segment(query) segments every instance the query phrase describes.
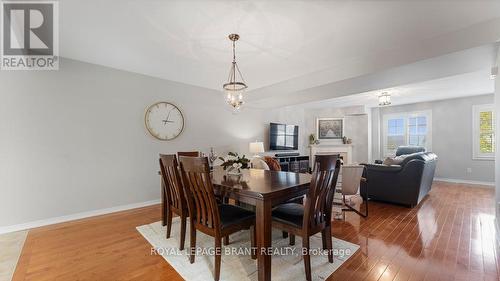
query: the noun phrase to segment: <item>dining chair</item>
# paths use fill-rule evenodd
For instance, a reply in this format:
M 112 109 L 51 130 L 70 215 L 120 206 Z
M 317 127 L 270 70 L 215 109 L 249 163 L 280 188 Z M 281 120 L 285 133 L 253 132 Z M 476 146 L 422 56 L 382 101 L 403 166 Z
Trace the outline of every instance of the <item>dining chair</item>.
M 189 214 L 188 207 L 184 194 L 184 190 L 181 179 L 178 167 L 178 163 L 175 155 L 168 155 L 160 154 L 160 158 L 159 160 L 164 189 L 167 199 L 164 207 L 167 207 L 167 229 L 166 238 L 170 238 L 172 223 L 172 216 L 175 212 L 180 218 L 181 223 L 180 236 L 180 244 L 179 249 L 182 250 L 184 249 L 186 229 L 186 221 Z
M 200 156 L 200 152 L 198 151 L 190 151 L 188 152 L 177 152 L 178 157 L 182 156 L 193 157 L 198 157 Z
M 304 205 L 295 203 L 287 203 L 279 205 L 272 211 L 273 227 L 289 233 L 290 245 L 294 245 L 295 241 L 295 235 L 301 236 L 304 251 L 302 251 L 305 269 L 306 279 L 311 281 L 311 268 L 309 250 L 310 246 L 309 237 L 321 232 L 322 236 L 323 249 L 328 251 L 328 261 L 333 264 L 332 240 L 331 229 L 331 217 L 333 198 L 340 168 L 340 160 L 337 155 L 316 155 L 315 166 L 311 181 L 310 187 Z
M 214 280 L 218 281 L 220 276 L 221 256 L 221 242 L 222 238 L 244 229 L 250 229 L 250 235 L 252 256 L 255 260 L 255 213 L 234 205 L 224 204 L 218 204 L 216 200 L 210 174 L 208 159 L 207 157 L 189 157 L 181 156 L 180 161 L 181 173 L 185 188 L 190 220 L 190 263 L 195 263 L 196 233 L 197 230 L 215 238 L 215 251 Z
M 359 215 L 365 218 L 368 216 L 368 203 L 367 196 L 361 195 L 365 202 L 365 212 L 363 213 L 359 210 L 355 209 L 346 199 L 346 196 L 354 196 L 358 195 L 360 188 L 361 182 L 366 182 L 366 179 L 362 177 L 364 171 L 366 167 L 362 165 L 342 165 L 341 179 L 342 179 L 340 192 L 342 195 L 342 204 L 345 208 L 341 209 L 345 220 L 345 212 L 348 211 L 354 212 Z

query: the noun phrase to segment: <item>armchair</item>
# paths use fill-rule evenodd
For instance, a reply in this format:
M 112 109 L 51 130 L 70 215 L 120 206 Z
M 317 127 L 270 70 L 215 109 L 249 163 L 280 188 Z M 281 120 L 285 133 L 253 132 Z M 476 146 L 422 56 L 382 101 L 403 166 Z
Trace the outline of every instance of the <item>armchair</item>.
M 361 189 L 366 191 L 370 199 L 404 205 L 411 207 L 418 205 L 431 189 L 432 184 L 437 161 L 437 156 L 431 152 L 419 152 L 408 155 L 400 165 L 394 165 L 390 166 L 377 164 L 362 164 L 367 167 L 363 176 L 367 181 L 361 184 Z

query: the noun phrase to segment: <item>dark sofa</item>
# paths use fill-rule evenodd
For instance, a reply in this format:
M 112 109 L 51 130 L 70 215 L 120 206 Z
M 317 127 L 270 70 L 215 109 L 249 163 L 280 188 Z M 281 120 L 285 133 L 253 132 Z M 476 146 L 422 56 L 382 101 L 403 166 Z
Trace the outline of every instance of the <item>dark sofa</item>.
M 362 164 L 366 166 L 364 177 L 367 179 L 366 183 L 362 183 L 361 188 L 364 194 L 367 189 L 368 198 L 374 200 L 404 205 L 409 207 L 413 207 L 419 204 L 422 199 L 427 195 L 431 188 L 437 161 L 437 156 L 431 152 L 416 152 L 408 155 L 400 165 L 395 165 L 389 166 L 378 164 Z

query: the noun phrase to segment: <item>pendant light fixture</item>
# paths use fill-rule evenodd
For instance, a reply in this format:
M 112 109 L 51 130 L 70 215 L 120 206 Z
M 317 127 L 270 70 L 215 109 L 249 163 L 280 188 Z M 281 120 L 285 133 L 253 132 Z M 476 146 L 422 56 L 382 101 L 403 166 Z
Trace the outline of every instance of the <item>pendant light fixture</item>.
M 235 50 L 235 42 L 241 37 L 237 34 L 231 34 L 227 37 L 232 41 L 233 59 L 227 83 L 226 82 L 223 86 L 226 98 L 226 103 L 231 106 L 234 112 L 238 112 L 241 108 L 244 103 L 244 93 L 247 86 L 239 69 L 236 61 Z

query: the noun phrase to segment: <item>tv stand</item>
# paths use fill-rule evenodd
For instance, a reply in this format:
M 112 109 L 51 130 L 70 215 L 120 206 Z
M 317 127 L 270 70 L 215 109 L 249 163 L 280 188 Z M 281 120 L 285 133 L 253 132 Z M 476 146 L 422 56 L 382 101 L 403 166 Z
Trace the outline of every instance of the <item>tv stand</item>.
M 286 171 L 300 173 L 308 173 L 310 169 L 309 168 L 309 156 L 291 155 L 287 155 L 283 156 L 283 154 L 279 154 L 274 158 L 277 159 L 281 167 L 281 171 Z

